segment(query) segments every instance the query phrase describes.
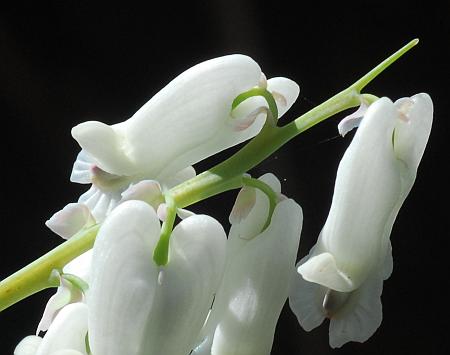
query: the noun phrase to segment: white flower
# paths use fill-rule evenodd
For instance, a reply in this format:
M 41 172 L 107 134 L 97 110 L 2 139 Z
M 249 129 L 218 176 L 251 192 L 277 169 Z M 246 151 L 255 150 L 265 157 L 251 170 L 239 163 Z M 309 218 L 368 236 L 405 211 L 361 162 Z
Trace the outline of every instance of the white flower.
M 77 257 L 63 267 L 62 274 L 59 275 L 60 283 L 55 294 L 51 297 L 47 303 L 42 317 L 38 325 L 36 333 L 38 336 L 41 331 L 47 331 L 58 313 L 66 306 L 69 304 L 80 302 L 85 302 L 88 291 L 88 287 L 90 280 L 90 270 L 92 254 L 92 249 L 91 249 Z
M 14 355 L 88 355 L 88 351 L 86 347 L 86 340 L 88 329 L 87 305 L 83 303 L 73 303 L 63 308 L 58 314 L 43 338 L 36 336 L 30 336 L 26 337 L 19 343 L 14 351 Z
M 288 295 L 288 290 L 291 277 L 295 270 L 295 264 L 302 223 L 302 211 L 299 205 L 291 199 L 285 199 L 278 203 L 275 209 L 269 226 L 261 233 L 269 214 L 269 202 L 266 195 L 257 189 L 253 206 L 242 220 L 232 225 L 227 246 L 227 263 L 222 283 L 218 291 L 210 314 L 201 335 L 201 344 L 193 351 L 194 355 L 259 355 L 270 354 L 277 320 Z M 280 193 L 280 182 L 271 174 L 267 174 L 259 179 L 272 186 L 275 192 Z M 235 204 L 241 204 L 241 194 Z
M 192 348 L 206 317 L 223 272 L 225 260 L 226 235 L 221 225 L 211 217 L 204 215 L 194 215 L 183 220 L 173 230 L 170 241 L 168 265 L 158 267 L 152 259 L 153 252 L 160 235 L 160 224 L 154 209 L 142 201 L 127 201 L 116 208 L 107 218 L 100 229 L 93 250 L 92 273 L 88 300 L 89 314 L 89 335 L 90 347 L 93 354 L 126 355 L 187 355 Z
M 192 173 L 191 165 L 218 152 L 242 142 L 254 136 L 261 130 L 266 118 L 268 105 L 262 97 L 251 97 L 232 110 L 233 100 L 240 94 L 258 85 L 265 85 L 274 96 L 280 116 L 292 105 L 299 93 L 298 84 L 286 78 L 274 78 L 260 84 L 261 70 L 256 62 L 244 55 L 231 55 L 213 59 L 199 64 L 187 70 L 172 81 L 149 101 L 128 120 L 111 126 L 98 122 L 91 121 L 80 124 L 72 129 L 72 134 L 82 148 L 72 171 L 71 181 L 81 183 L 93 183 L 92 188 L 78 201 L 88 205 L 95 218 L 100 222 L 116 206 L 121 197 L 120 195 L 130 184 L 143 179 L 158 180 L 163 186 L 167 184 L 166 179 L 171 179 L 179 173 L 186 178 L 186 169 Z
M 330 346 L 339 347 L 350 341 L 366 341 L 381 324 L 382 316 L 381 294 L 384 280 L 390 276 L 392 269 L 392 256 L 389 236 L 396 217 L 415 180 L 417 170 L 431 130 L 433 105 L 428 94 L 419 94 L 409 98 L 403 98 L 393 103 L 387 98 L 381 98 L 369 107 L 351 143 L 339 165 L 331 208 L 317 243 L 306 257 L 300 261 L 297 276 L 290 295 L 290 304 L 303 328 L 308 331 L 320 325 L 325 318 L 330 318 Z

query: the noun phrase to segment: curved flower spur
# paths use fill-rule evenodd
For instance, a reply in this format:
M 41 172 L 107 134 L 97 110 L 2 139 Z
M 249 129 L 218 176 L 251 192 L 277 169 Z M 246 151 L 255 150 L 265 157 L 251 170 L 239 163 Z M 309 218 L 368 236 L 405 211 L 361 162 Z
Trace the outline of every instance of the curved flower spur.
M 276 105 L 273 109 L 277 111 L 280 118 L 295 101 L 299 93 L 299 86 L 290 79 L 280 77 L 267 80 L 256 62 L 247 56 L 237 54 L 217 58 L 203 62 L 183 72 L 152 98 L 128 120 L 111 126 L 95 121 L 90 121 L 79 124 L 72 129 L 72 134 L 82 148 L 72 171 L 71 181 L 86 184 L 92 183 L 91 189 L 79 198 L 79 202 L 87 204 L 97 221 L 101 221 L 120 201 L 122 192 L 131 184 L 144 179 L 157 180 L 162 186 L 171 187 L 195 175 L 191 165 L 219 152 L 249 139 L 258 134 L 266 121 L 269 106 L 266 100 L 260 96 L 250 97 L 233 108 L 234 100 L 240 95 L 256 87 L 272 94 Z

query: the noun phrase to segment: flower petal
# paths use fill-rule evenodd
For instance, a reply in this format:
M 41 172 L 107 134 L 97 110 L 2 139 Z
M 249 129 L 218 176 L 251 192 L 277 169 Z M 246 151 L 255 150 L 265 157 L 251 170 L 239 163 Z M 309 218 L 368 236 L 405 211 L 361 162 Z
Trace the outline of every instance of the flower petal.
M 160 284 L 157 289 L 154 304 L 147 323 L 146 336 L 145 354 L 187 354 L 193 348 L 199 332 L 206 318 L 221 278 L 225 262 L 225 253 L 226 235 L 221 225 L 214 218 L 204 215 L 195 215 L 184 220 L 174 228 L 171 238 L 169 258 L 169 263 L 161 269 Z
M 382 311 L 381 296 L 383 285 L 383 280 L 379 273 L 375 273 L 370 277 L 356 290 L 352 292 L 340 311 L 333 316 L 330 320 L 329 341 L 332 348 L 340 347 L 349 341 L 364 342 L 368 340 L 380 326 L 382 319 Z
M 58 288 L 56 293 L 52 296 L 50 298 L 46 305 L 43 315 L 39 323 L 36 332 L 36 336 L 42 331 L 47 331 L 49 328 L 58 311 L 59 311 L 65 306 L 70 303 L 71 299 L 72 299 L 70 282 L 67 281 L 60 277 L 60 282 L 61 284 Z
M 44 355 L 51 354 L 59 350 L 69 349 L 76 350 L 85 355 L 87 355 L 85 342 L 85 338 L 88 330 L 87 325 L 87 306 L 83 303 L 74 303 L 66 306 L 60 311 L 47 332 L 36 354 L 37 355 Z
M 279 118 L 283 116 L 290 108 L 297 99 L 300 91 L 298 84 L 292 80 L 284 77 L 275 77 L 267 80 L 267 89 L 271 92 L 274 97 L 277 104 Z
M 144 202 L 132 200 L 124 203 L 117 207 L 105 221 L 100 229 L 94 246 L 90 289 L 87 301 L 89 308 L 89 336 L 90 346 L 93 354 L 124 355 L 141 354 L 145 327 L 153 304 L 158 276 L 158 269 L 152 259 L 153 250 L 159 238 L 160 230 L 160 225 L 154 209 Z
M 38 336 L 32 335 L 30 335 L 21 340 L 14 350 L 14 355 L 35 355 L 42 341 L 42 338 Z
M 144 172 L 147 177 L 159 180 L 222 150 L 239 143 L 256 134 L 255 130 L 247 130 L 238 135 L 233 133 L 227 122 L 231 109 L 231 103 L 237 95 L 257 85 L 261 74 L 259 66 L 251 58 L 241 55 L 231 55 L 210 60 L 199 64 L 189 69 L 177 77 L 158 93 L 127 121 L 111 127 L 97 122 L 85 122 L 73 128 L 72 134 L 82 147 L 98 161 L 100 167 L 110 173 L 121 175 L 131 175 Z
M 61 210 L 55 213 L 50 219 L 45 222 L 45 225 L 56 234 L 57 234 L 66 240 L 70 238 L 82 229 L 91 226 L 95 224 L 95 219 L 90 212 L 88 207 L 86 205 L 79 203 L 70 203 Z
M 353 287 L 357 288 L 365 279 L 378 262 L 379 255 L 384 252 L 384 247 L 381 241 L 386 229 L 386 222 L 390 220 L 394 221 L 391 215 L 401 196 L 402 186 L 399 163 L 395 157 L 392 146 L 392 137 L 397 117 L 397 112 L 392 102 L 386 98 L 382 98 L 371 105 L 339 165 L 336 180 L 331 208 L 327 220 L 319 237 L 321 248 L 316 248 L 316 253 L 312 257 L 323 252 L 327 252 L 332 254 L 338 270 L 352 280 Z M 311 274 L 308 278 L 312 280 Z
M 88 184 L 92 182 L 92 168 L 96 166 L 95 160 L 85 151 L 81 150 L 77 156 L 73 166 L 70 178 L 70 181 L 82 184 Z
M 394 141 L 394 146 L 396 157 L 405 163 L 412 174 L 413 180 L 415 177 L 415 173 L 422 157 L 430 134 L 433 116 L 433 104 L 429 94 L 421 93 L 408 98 L 408 101 L 405 105 L 405 100 L 396 100 L 395 105 L 399 111 L 406 119 L 399 119 L 395 128 Z
M 269 210 L 269 201 L 267 196 L 261 191 L 255 188 L 256 194 L 256 198 L 255 202 L 249 211 L 244 211 L 246 215 L 245 219 L 243 219 L 238 223 L 239 219 L 234 216 L 235 211 L 234 206 L 229 219 L 232 224 L 230 232 L 230 235 L 237 235 L 243 239 L 250 239 L 259 234 L 267 221 Z M 263 175 L 259 179 L 267 184 L 279 195 L 281 191 L 281 185 L 278 179 L 272 174 L 268 173 Z M 236 202 L 239 206 L 240 202 L 238 196 Z
M 214 331 L 211 354 L 215 355 L 232 354 L 269 354 L 271 349 L 276 325 L 279 315 L 287 297 L 291 276 L 294 271 L 294 265 L 299 241 L 302 222 L 302 212 L 300 206 L 290 199 L 279 203 L 276 207 L 269 227 L 260 235 L 243 244 L 239 242 L 241 249 L 230 255 L 225 274 L 220 288 L 217 294 L 206 328 Z M 230 239 L 229 244 L 235 241 Z
M 93 184 L 90 189 L 80 196 L 78 202 L 87 206 L 91 212 L 97 222 L 103 222 L 106 217 L 120 202 L 122 198 L 121 194 L 124 189 L 119 189 L 107 191 L 104 191 L 100 188 L 94 184 Z

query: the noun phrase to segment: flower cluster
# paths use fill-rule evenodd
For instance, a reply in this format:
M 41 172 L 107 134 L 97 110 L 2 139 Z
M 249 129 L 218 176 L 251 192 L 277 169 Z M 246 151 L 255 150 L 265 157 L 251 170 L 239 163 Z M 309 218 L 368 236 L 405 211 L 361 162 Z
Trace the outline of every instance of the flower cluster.
M 70 181 L 92 185 L 75 203 L 71 203 L 48 220 L 46 226 L 66 240 L 96 225 L 100 225 L 93 249 L 79 256 L 52 275 L 59 278 L 60 286 L 48 302 L 36 334 L 23 339 L 15 349 L 14 355 L 189 355 L 257 355 L 270 354 L 277 321 L 287 298 L 303 329 L 312 330 L 326 318 L 330 319 L 330 346 L 338 347 L 349 341 L 366 341 L 381 324 L 381 293 L 383 282 L 392 272 L 390 233 L 397 214 L 412 186 L 431 129 L 432 103 L 428 95 L 422 94 L 392 102 L 385 97 L 375 101 L 354 121 L 354 115 L 344 121 L 343 127 L 359 127 L 339 166 L 331 209 L 317 243 L 308 255 L 295 266 L 303 219 L 302 210 L 298 203 L 282 194 L 280 181 L 271 173 L 255 179 L 243 174 L 242 186 L 230 215 L 231 228 L 228 236 L 220 223 L 211 216 L 196 214 L 175 206 L 180 221 L 171 230 L 166 263 L 160 264 L 154 261 L 155 250 L 170 222 L 170 189 L 197 176 L 192 165 L 218 152 L 252 138 L 269 126 L 276 126 L 278 120 L 294 103 L 299 93 L 299 86 L 291 80 L 280 77 L 267 80 L 256 62 L 244 55 L 229 55 L 198 64 L 178 76 L 126 121 L 111 126 L 98 122 L 86 122 L 72 128 L 72 134 L 82 149 L 74 164 Z

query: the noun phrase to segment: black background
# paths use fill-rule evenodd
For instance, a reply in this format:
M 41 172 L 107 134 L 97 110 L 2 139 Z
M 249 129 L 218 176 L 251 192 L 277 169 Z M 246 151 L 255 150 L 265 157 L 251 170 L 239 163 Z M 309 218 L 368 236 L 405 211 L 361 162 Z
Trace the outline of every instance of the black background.
M 242 53 L 252 56 L 260 65 L 268 77 L 284 76 L 297 80 L 302 92 L 293 109 L 282 119 L 287 122 L 344 88 L 387 56 L 413 38 L 420 37 L 420 44 L 396 63 L 367 88 L 367 92 L 394 99 L 426 91 L 432 96 L 435 106 L 434 127 L 413 189 L 399 215 L 391 236 L 394 256 L 394 274 L 384 283 L 383 300 L 384 319 L 382 326 L 370 340 L 363 344 L 351 343 L 338 350 L 329 349 L 326 324 L 310 333 L 303 332 L 287 306 L 279 321 L 272 354 L 446 354 L 450 349 L 448 318 L 449 298 L 448 287 L 448 179 L 443 172 L 448 163 L 447 146 L 449 110 L 448 95 L 450 31 L 448 7 L 427 1 L 406 4 L 344 3 L 332 8 L 324 2 L 278 2 L 223 0 L 187 2 L 149 2 L 143 8 L 129 2 L 97 4 L 77 1 L 58 1 L 2 8 L 0 14 L 1 196 L 0 278 L 3 278 L 60 243 L 60 239 L 45 228 L 44 221 L 67 203 L 75 201 L 86 187 L 68 182 L 71 167 L 79 148 L 70 135 L 70 127 L 91 118 L 112 124 L 126 119 L 177 74 L 198 62 L 225 54 Z M 331 199 L 336 167 L 352 136 L 336 139 L 336 125 L 342 113 L 295 139 L 251 172 L 255 176 L 274 171 L 283 181 L 283 191 L 302 205 L 305 217 L 299 256 L 303 256 L 313 244 L 325 220 Z M 0 314 L 0 354 L 12 354 L 14 347 L 21 338 L 34 332 L 47 298 L 55 291 L 45 291 L 18 304 Z M 210 213 L 225 224 L 235 193 L 228 193 L 196 206 L 195 211 Z M 198 171 L 202 171 L 230 153 L 225 152 L 198 165 Z

